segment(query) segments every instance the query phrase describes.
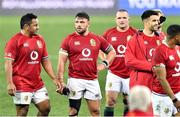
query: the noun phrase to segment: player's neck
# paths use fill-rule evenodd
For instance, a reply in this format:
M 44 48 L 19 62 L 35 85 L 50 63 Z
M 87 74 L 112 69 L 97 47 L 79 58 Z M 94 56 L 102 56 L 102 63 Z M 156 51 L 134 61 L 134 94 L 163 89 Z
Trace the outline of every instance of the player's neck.
M 29 37 L 31 37 L 30 33 L 24 30 L 21 30 L 21 33 L 26 36 Z
M 175 48 L 176 45 L 175 45 L 173 40 L 168 40 L 170 41 L 166 40 L 164 42 L 166 46 L 168 46 L 170 48 Z
M 84 36 L 87 36 L 89 33 L 88 29 L 87 31 L 82 34 L 79 34 L 77 31 L 76 34 Z
M 120 32 L 126 32 L 129 28 L 129 26 L 121 28 L 117 26 L 116 29 Z
M 153 37 L 154 36 L 154 32 L 148 29 L 144 28 L 143 31 L 143 32 L 146 36 Z

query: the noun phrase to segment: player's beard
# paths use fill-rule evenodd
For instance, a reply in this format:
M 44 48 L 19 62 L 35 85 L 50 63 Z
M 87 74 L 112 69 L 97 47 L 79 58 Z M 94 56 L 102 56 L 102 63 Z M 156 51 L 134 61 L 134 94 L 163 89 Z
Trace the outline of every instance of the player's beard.
M 155 25 L 151 27 L 151 31 L 153 32 L 157 32 L 159 27 L 156 25 Z
M 76 31 L 78 34 L 82 35 L 88 30 L 84 29 L 80 31 L 77 29 L 76 30 Z
M 34 35 L 38 33 L 38 30 L 34 30 L 32 31 L 33 30 L 29 31 L 30 35 Z
M 177 39 L 176 41 L 176 45 L 179 46 L 180 46 L 180 43 Z

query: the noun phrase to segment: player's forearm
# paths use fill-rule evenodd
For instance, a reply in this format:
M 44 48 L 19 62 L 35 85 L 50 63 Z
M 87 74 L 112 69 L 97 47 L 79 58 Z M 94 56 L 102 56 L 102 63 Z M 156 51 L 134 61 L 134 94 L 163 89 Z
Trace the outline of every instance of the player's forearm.
M 176 98 L 167 80 L 165 79 L 167 78 L 159 78 L 159 80 L 161 84 L 161 86 L 162 86 L 164 90 L 167 94 L 172 100 Z
M 57 78 L 61 81 L 59 82 L 63 82 L 64 77 L 65 67 L 67 59 L 67 56 L 62 54 L 60 55 L 59 56 L 59 57 L 57 69 Z
M 167 74 L 166 76 L 166 70 L 164 66 L 162 66 L 158 65 L 160 66 L 155 66 L 155 71 L 157 78 L 159 81 L 162 87 L 168 96 L 172 99 L 176 98 L 175 97 L 173 92 L 166 78 Z
M 55 75 L 53 70 L 52 65 L 49 59 L 44 60 L 42 61 L 42 65 L 44 69 L 51 79 L 54 80 L 55 79 Z
M 61 82 L 65 81 L 64 80 L 64 69 L 60 68 L 59 67 L 57 74 L 57 79 Z
M 106 56 L 105 53 L 100 50 L 99 52 L 99 56 L 101 60 L 106 60 Z
M 62 63 L 59 63 L 58 65 L 57 72 L 57 76 L 58 80 L 63 81 L 64 75 L 64 73 L 65 69 L 64 71 L 65 67 L 63 66 L 66 66 Z
M 11 83 L 13 83 L 12 78 L 12 60 L 5 60 L 5 68 L 6 80 L 8 84 Z
M 112 49 L 107 55 L 106 59 L 110 64 L 112 62 L 116 55 L 116 53 L 114 49 Z

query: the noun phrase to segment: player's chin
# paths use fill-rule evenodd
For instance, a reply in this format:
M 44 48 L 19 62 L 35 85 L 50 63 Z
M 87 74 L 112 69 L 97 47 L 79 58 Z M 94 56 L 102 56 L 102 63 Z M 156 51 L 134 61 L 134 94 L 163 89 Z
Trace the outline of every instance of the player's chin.
M 82 31 L 77 31 L 77 33 L 81 35 L 85 33 L 85 31 L 81 30 Z
M 158 30 L 159 29 L 159 25 L 157 25 L 153 27 L 155 29 L 153 30 Z
M 153 30 L 153 32 L 155 32 L 159 30 L 159 28 L 158 27 L 154 27 Z

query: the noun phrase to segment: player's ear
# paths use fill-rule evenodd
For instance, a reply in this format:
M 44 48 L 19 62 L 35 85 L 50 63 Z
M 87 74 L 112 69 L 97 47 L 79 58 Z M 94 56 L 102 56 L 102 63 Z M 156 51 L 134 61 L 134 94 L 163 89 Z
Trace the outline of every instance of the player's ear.
M 23 30 L 24 28 L 25 30 L 29 28 L 29 26 L 30 25 L 26 24 L 23 26 Z
M 88 28 L 90 25 L 90 21 L 88 21 Z

